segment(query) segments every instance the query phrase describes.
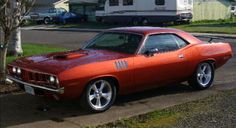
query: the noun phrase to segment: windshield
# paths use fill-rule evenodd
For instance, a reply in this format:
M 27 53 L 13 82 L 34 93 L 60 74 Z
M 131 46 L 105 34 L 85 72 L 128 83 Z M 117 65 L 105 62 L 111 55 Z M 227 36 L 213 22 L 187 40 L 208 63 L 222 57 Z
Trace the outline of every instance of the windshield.
M 137 50 L 142 39 L 142 35 L 126 33 L 121 33 L 107 32 L 109 33 L 104 33 L 99 35 L 86 46 L 85 49 L 91 49 L 102 50 L 106 50 L 118 52 L 132 54 L 134 54 Z

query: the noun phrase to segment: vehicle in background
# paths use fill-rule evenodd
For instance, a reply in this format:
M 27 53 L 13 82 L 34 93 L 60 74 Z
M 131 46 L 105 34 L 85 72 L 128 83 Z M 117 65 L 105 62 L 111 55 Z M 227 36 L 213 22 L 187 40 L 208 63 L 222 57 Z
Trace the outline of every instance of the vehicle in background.
M 53 18 L 57 17 L 63 13 L 68 12 L 63 8 L 50 8 L 48 11 L 43 13 L 33 12 L 30 14 L 31 19 L 37 22 L 37 23 L 41 23 L 48 24 L 52 22 L 53 20 Z
M 231 9 L 231 14 L 232 16 L 236 16 L 236 6 L 232 6 Z
M 86 15 L 71 13 L 73 12 L 66 12 L 64 13 L 63 13 L 57 17 L 54 17 L 53 19 L 53 23 L 59 23 L 63 24 L 72 23 L 85 22 L 87 21 L 87 17 Z
M 97 21 L 102 22 L 118 22 L 133 23 L 131 24 L 136 25 L 140 24 L 145 25 L 149 23 L 154 23 L 175 22 L 188 22 L 192 19 L 193 9 L 193 0 L 147 0 L 149 1 L 141 0 L 100 0 L 98 6 L 96 10 L 96 17 Z
M 20 24 L 24 25 L 28 24 L 31 19 L 30 15 L 26 15 L 21 17 L 22 19 L 22 23 Z

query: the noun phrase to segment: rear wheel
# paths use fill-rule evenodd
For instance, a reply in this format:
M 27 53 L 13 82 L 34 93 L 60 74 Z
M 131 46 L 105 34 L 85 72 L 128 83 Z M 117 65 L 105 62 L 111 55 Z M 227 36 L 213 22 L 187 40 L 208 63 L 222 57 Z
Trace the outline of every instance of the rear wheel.
M 116 96 L 116 88 L 113 82 L 109 80 L 103 79 L 97 79 L 99 80 L 95 80 L 89 83 L 85 91 L 82 96 L 81 101 L 81 105 L 83 108 L 93 112 L 101 112 L 105 111 L 111 107 L 115 100 Z
M 207 62 L 203 62 L 198 65 L 197 69 L 192 77 L 189 81 L 189 84 L 193 87 L 197 89 L 204 90 L 202 89 L 206 89 L 208 88 L 212 85 L 214 77 L 214 69 L 212 64 Z
M 49 24 L 51 20 L 49 19 L 51 18 L 48 17 L 44 18 L 44 23 L 45 25 Z

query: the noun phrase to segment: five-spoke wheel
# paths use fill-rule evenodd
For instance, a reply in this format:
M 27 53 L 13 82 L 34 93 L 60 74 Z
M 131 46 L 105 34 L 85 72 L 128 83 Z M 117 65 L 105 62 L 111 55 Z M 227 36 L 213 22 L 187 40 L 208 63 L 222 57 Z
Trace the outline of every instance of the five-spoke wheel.
M 198 89 L 204 89 L 209 88 L 212 84 L 214 77 L 214 71 L 213 66 L 212 64 L 207 62 L 204 62 L 199 64 L 195 73 L 191 79 L 189 80 L 189 84 L 194 87 Z
M 82 102 L 81 100 L 82 107 L 83 107 L 90 110 L 91 111 L 97 112 L 101 112 L 106 110 L 110 108 L 114 101 L 116 96 L 116 90 L 115 86 L 113 82 L 105 79 L 100 79 L 98 80 L 92 81 L 87 87 L 86 91 L 85 91 L 83 96 L 82 97 Z

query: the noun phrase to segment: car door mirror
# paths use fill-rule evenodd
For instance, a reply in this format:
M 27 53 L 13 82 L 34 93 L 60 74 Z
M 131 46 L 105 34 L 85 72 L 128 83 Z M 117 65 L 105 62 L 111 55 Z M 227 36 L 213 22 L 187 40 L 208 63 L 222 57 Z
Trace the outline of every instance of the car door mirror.
M 154 54 L 159 52 L 160 51 L 156 48 L 152 48 L 152 49 L 147 50 L 144 54 L 148 56 L 153 56 Z

